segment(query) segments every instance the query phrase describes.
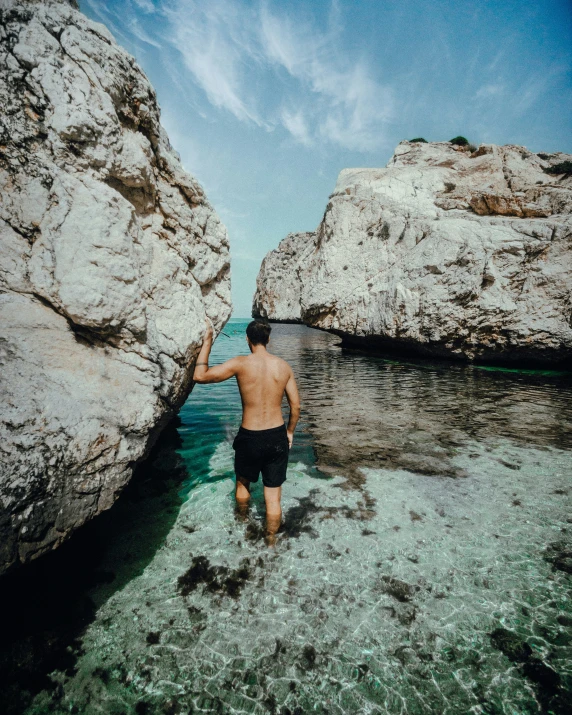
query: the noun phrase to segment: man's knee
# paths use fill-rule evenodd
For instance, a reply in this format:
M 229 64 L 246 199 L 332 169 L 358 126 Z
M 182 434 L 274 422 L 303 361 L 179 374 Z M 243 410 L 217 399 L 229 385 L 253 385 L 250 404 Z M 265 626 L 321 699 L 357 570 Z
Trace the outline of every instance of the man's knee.
M 251 485 L 250 481 L 236 474 L 236 499 L 248 499 L 250 496 L 250 489 Z

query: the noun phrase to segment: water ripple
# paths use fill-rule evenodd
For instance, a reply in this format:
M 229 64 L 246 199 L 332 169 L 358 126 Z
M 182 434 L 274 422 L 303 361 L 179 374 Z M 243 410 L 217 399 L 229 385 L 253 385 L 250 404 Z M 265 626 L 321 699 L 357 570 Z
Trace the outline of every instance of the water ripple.
M 36 582 L 9 600 L 11 646 L 0 653 L 9 713 L 217 713 L 440 714 L 567 713 L 572 691 L 571 583 L 572 383 L 568 374 L 501 370 L 440 362 L 397 361 L 340 349 L 336 337 L 299 326 L 274 325 L 271 349 L 293 364 L 304 408 L 292 451 L 283 497 L 284 523 L 275 550 L 265 548 L 261 488 L 254 489 L 250 514 L 234 515 L 231 441 L 240 423 L 241 407 L 236 382 L 196 387 L 181 412 L 177 432 L 166 445 L 160 441 L 150 461 L 153 472 L 127 504 L 121 498 L 91 539 L 100 549 L 96 568 L 106 583 L 93 585 L 87 577 L 78 617 L 66 604 L 66 593 L 51 593 L 46 573 L 83 573 L 78 562 L 60 558 L 59 570 L 43 570 L 42 590 Z M 245 351 L 244 322 L 231 321 L 213 348 L 213 363 Z M 33 589 L 57 609 L 59 620 L 38 624 Z M 13 623 L 34 620 L 20 639 Z M 57 660 L 50 675 L 50 643 L 57 641 Z M 63 627 L 68 611 L 78 621 Z

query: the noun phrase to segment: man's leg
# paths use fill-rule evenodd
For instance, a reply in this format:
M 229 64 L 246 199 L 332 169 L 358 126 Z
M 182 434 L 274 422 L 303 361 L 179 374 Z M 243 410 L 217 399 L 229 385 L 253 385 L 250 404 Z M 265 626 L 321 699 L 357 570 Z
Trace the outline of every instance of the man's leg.
M 250 494 L 251 482 L 243 477 L 236 475 L 236 489 L 235 493 L 236 505 L 236 509 L 238 516 L 245 518 L 248 513 Z
M 281 487 L 268 487 L 264 486 L 264 495 L 266 507 L 266 543 L 270 546 L 274 545 L 275 541 L 275 536 L 280 526 L 282 514 L 281 507 Z

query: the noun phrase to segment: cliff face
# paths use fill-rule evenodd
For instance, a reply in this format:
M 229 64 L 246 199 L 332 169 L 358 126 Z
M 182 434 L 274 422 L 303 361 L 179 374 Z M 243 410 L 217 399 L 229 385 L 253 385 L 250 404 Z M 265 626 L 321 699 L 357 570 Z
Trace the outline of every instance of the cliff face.
M 471 360 L 528 361 L 551 364 L 569 360 L 572 355 L 572 177 L 559 166 L 572 158 L 563 154 L 533 154 L 523 147 L 483 145 L 473 152 L 447 143 L 400 143 L 385 169 L 350 169 L 342 171 L 316 233 L 290 235 L 265 257 L 258 278 L 252 314 L 280 320 L 296 320 L 340 334 L 349 343 Z
M 231 313 L 227 233 L 197 182 L 184 171 L 161 126 L 155 92 L 133 58 L 120 48 L 104 26 L 89 21 L 69 2 L 21 2 L 2 0 L 0 23 L 0 243 L 0 393 L 0 571 L 52 548 L 89 518 L 110 506 L 164 423 L 180 407 L 191 387 L 192 367 L 204 333 L 206 314 L 219 330 Z
M 308 268 L 315 250 L 316 234 L 309 232 L 290 234 L 281 241 L 277 249 L 267 254 L 262 263 L 257 280 L 257 288 L 254 298 L 252 316 L 259 316 L 268 317 L 276 321 L 301 322 L 302 318 L 301 308 L 302 292 L 305 277 L 309 277 Z

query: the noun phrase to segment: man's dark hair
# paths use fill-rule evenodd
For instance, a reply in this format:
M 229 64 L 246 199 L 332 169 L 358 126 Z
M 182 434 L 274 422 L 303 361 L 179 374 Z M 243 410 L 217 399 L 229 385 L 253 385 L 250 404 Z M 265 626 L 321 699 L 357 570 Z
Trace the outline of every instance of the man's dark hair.
M 271 328 L 269 323 L 258 320 L 254 320 L 246 327 L 246 334 L 252 344 L 255 345 L 260 344 L 267 345 L 270 336 Z

